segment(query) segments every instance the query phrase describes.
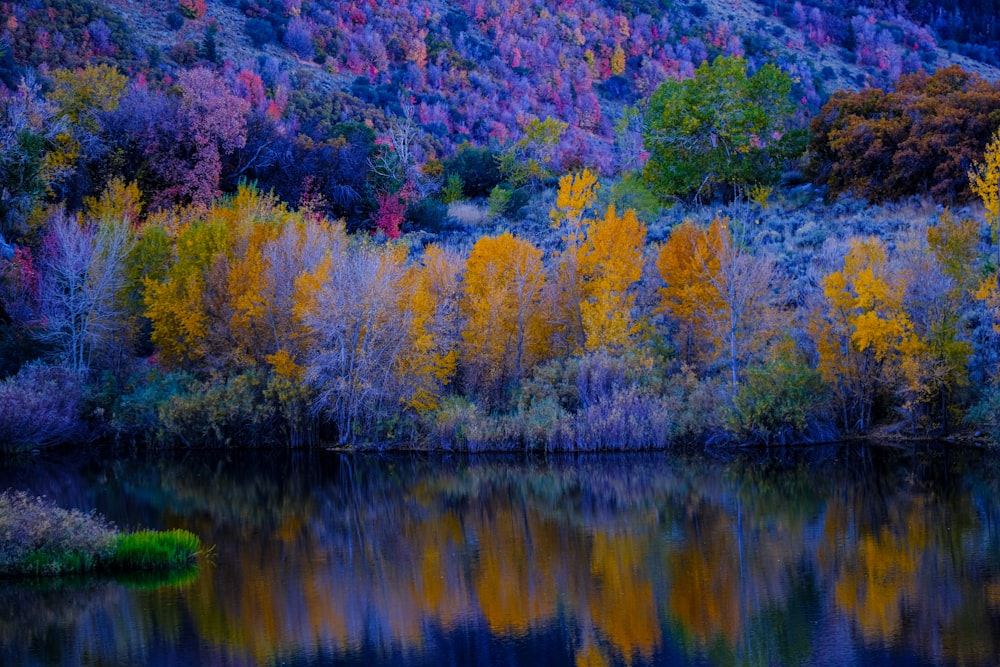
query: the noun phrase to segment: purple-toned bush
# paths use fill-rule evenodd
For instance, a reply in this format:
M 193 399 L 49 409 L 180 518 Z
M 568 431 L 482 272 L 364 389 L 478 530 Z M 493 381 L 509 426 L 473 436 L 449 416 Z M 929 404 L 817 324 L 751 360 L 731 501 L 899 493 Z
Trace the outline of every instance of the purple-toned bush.
M 311 59 L 314 54 L 314 49 L 310 27 L 308 23 L 299 18 L 295 18 L 290 22 L 284 35 L 283 40 L 286 46 L 300 57 L 306 59 Z
M 82 394 L 79 376 L 64 368 L 33 363 L 23 367 L 18 374 L 0 382 L 0 449 L 16 452 L 67 442 L 78 436 L 81 431 L 79 412 Z
M 22 492 L 9 490 L 0 494 L 0 573 L 59 574 L 64 567 L 83 565 L 82 570 L 86 570 L 111 551 L 116 532 L 112 525 L 98 514 L 63 509 L 44 497 L 34 497 Z M 34 558 L 38 554 L 44 554 L 46 558 Z
M 666 401 L 652 392 L 632 387 L 627 387 L 581 409 L 572 420 L 573 442 L 569 443 L 552 442 L 551 449 L 570 449 L 574 451 L 617 451 L 663 449 L 673 444 L 678 430 L 673 411 L 667 408 Z

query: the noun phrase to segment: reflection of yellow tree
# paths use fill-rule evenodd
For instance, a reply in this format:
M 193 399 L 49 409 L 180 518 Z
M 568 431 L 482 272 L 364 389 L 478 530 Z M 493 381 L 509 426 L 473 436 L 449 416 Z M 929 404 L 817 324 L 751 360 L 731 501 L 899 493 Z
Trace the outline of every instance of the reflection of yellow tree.
M 597 532 L 593 537 L 589 569 L 595 580 L 595 592 L 589 601 L 589 614 L 595 625 L 627 660 L 636 653 L 648 661 L 660 642 L 660 629 L 652 582 L 645 560 L 648 550 L 648 543 L 629 533 L 611 533 Z
M 555 617 L 560 592 L 553 568 L 560 565 L 560 543 L 557 536 L 552 534 L 553 526 L 539 522 L 508 506 L 499 509 L 491 519 L 484 522 L 480 534 L 479 567 L 475 577 L 475 588 L 482 613 L 492 631 L 502 634 L 519 634 L 547 622 Z
M 702 525 L 706 534 L 700 539 L 691 539 L 671 552 L 668 563 L 671 585 L 669 604 L 671 614 L 700 645 L 705 646 L 721 637 L 730 646 L 734 646 L 743 633 L 744 616 L 740 598 L 741 588 L 738 547 L 732 539 L 732 526 L 721 516 Z
M 832 503 L 827 513 L 826 547 L 834 552 L 823 555 L 824 559 L 832 557 L 836 580 L 833 585 L 834 602 L 843 613 L 854 620 L 866 642 L 888 644 L 901 632 L 905 605 L 919 599 L 923 579 L 929 575 L 924 558 L 928 548 L 928 526 L 922 498 L 911 501 L 906 511 L 890 517 L 892 521 L 876 526 L 852 526 L 853 521 L 849 514 L 845 517 L 846 505 L 840 502 Z M 861 528 L 855 542 L 845 544 L 841 536 Z

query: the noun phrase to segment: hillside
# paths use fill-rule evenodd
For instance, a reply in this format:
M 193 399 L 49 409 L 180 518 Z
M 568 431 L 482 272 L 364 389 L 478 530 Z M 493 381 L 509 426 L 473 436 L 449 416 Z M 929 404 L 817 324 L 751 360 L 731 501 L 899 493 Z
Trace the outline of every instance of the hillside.
M 24 67 L 78 66 L 87 61 L 111 62 L 150 81 L 170 81 L 183 69 L 205 63 L 230 74 L 248 70 L 259 76 L 285 122 L 316 139 L 329 138 L 333 124 L 362 119 L 381 131 L 386 127 L 385 114 L 400 114 L 404 103 L 411 104 L 423 136 L 420 158 L 448 155 L 461 142 L 506 144 L 519 138 L 530 118 L 555 117 L 570 124 L 559 155 L 568 164 L 581 161 L 608 174 L 615 170 L 614 127 L 624 104 L 640 104 L 667 77 L 688 77 L 700 63 L 720 55 L 745 55 L 753 66 L 773 61 L 796 78 L 796 95 L 805 115 L 812 115 L 833 90 L 888 85 L 902 73 L 956 63 L 991 80 L 999 78 L 994 51 L 953 42 L 947 51 L 933 29 L 905 12 L 853 8 L 854 3 L 812 3 L 639 0 L 634 2 L 542 0 L 423 0 L 302 2 L 298 0 L 208 2 L 182 1 L 91 0 L 81 3 L 45 0 L 36 3 L 4 2 L 2 43 L 10 47 L 0 78 L 12 87 Z M 913 16 L 927 15 L 926 3 L 914 3 Z M 974 61 L 958 51 L 982 55 Z

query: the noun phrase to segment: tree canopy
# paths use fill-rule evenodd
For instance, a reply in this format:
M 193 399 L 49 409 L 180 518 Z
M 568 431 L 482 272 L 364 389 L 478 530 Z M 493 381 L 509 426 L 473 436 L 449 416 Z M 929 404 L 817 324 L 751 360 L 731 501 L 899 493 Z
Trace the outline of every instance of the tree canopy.
M 792 81 L 789 75 L 768 63 L 748 77 L 746 59 L 720 56 L 712 63 L 703 63 L 689 80 L 666 80 L 651 96 L 644 123 L 644 139 L 650 154 L 645 170 L 646 181 L 664 197 L 692 197 L 699 199 L 713 192 L 725 195 L 743 187 L 776 182 L 789 160 L 801 154 L 805 146 L 805 131 L 796 124 L 793 116 L 795 108 L 790 96 Z

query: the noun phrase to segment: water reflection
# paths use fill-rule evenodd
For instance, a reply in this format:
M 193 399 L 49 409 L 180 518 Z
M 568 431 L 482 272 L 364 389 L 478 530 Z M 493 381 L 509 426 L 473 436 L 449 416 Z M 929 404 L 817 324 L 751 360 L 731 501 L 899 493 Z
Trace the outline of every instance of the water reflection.
M 195 578 L 159 588 L 109 581 L 2 584 L 0 594 L 0 664 L 459 664 L 589 665 L 636 664 L 780 665 L 919 664 L 994 665 L 1000 657 L 1000 555 L 997 462 L 976 452 L 950 456 L 830 448 L 783 460 L 717 462 L 669 456 L 610 456 L 538 460 L 346 456 L 332 453 L 241 453 L 102 461 L 96 457 L 40 461 L 0 470 L 0 484 L 42 492 L 68 505 L 97 508 L 122 526 L 188 527 L 217 549 Z

